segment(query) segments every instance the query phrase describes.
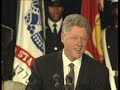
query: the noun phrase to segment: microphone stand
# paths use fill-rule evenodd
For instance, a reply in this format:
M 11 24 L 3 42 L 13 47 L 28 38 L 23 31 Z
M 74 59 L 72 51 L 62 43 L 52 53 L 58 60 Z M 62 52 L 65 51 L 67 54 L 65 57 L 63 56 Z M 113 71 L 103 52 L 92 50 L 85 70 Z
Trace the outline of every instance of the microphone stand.
M 64 90 L 71 90 L 71 86 L 69 85 L 64 85 Z
M 55 83 L 55 90 L 72 90 L 72 77 L 69 75 L 66 76 L 66 85 L 61 85 L 60 82 L 60 76 L 58 74 L 54 74 L 53 77 L 53 79 Z
M 71 85 L 69 84 L 65 85 L 62 86 L 61 84 L 59 87 L 55 87 L 55 90 L 72 90 L 71 87 Z
M 69 74 L 67 75 L 66 76 L 66 81 L 65 90 L 72 90 L 72 80 L 73 80 L 71 75 Z

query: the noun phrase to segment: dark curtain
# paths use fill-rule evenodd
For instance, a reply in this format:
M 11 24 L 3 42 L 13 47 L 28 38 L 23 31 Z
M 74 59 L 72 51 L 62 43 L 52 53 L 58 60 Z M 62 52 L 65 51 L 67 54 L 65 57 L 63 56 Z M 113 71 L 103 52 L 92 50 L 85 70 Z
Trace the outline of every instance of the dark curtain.
M 112 19 L 112 14 L 111 1 L 109 0 L 105 0 L 104 5 L 104 11 L 102 12 L 100 12 L 101 17 L 101 21 L 102 29 L 103 29 L 111 25 L 113 20 Z
M 82 0 L 64 0 L 65 4 L 64 7 L 65 5 L 65 9 L 64 16 L 68 16 L 67 15 L 75 13 L 80 14 L 81 12 L 81 6 Z

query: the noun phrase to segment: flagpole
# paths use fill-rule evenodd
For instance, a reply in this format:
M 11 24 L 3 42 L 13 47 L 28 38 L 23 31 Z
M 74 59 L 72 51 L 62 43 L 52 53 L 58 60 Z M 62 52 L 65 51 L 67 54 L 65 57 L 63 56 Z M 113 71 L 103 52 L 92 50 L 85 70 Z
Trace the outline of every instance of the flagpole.
M 42 28 L 43 34 L 44 46 L 44 54 L 45 52 L 45 46 L 46 34 L 46 30 L 45 17 L 45 11 L 44 0 L 40 0 L 41 2 L 40 6 L 41 4 L 42 7 L 41 12 L 42 16 L 41 14 L 42 24 Z
M 19 20 L 20 10 L 20 6 L 21 2 L 20 4 L 21 0 L 17 0 L 17 7 L 16 20 L 16 31 L 15 35 L 16 33 L 16 38 L 17 38 L 18 26 Z

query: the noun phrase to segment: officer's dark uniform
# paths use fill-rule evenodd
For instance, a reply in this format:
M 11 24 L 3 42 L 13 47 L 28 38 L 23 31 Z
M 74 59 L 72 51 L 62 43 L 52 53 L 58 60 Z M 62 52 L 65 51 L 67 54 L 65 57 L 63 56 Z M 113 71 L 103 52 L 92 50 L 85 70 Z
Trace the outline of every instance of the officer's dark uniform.
M 59 33 L 58 31 L 57 35 L 54 35 L 50 29 L 50 28 L 47 21 L 46 22 L 46 34 L 45 47 L 45 54 L 49 54 L 60 50 L 63 49 L 63 45 L 61 41 L 61 33 L 62 29 L 60 27 Z M 63 6 L 63 0 L 46 0 L 46 5 L 54 6 L 55 5 L 56 6 L 61 5 L 59 6 Z M 62 28 L 62 25 L 61 26 Z
M 114 69 L 117 74 L 118 66 L 118 29 L 117 31 L 118 28 L 111 26 L 107 28 L 106 33 L 106 34 L 107 48 L 108 50 L 110 61 L 112 68 L 113 71 Z M 118 84 L 118 77 L 116 74 L 115 79 L 116 84 Z M 118 88 L 118 85 L 117 86 Z
M 47 25 L 46 33 L 46 37 L 45 44 L 46 54 L 48 54 L 61 50 L 63 47 L 63 45 L 61 41 L 61 28 L 58 34 L 56 35 L 54 35 L 51 31 L 49 26 L 47 24 L 46 27 Z
M 110 60 L 110 63 L 113 71 L 115 71 L 115 76 L 114 76 L 117 89 L 118 87 L 118 26 L 112 25 L 108 27 L 107 26 L 105 37 L 106 35 L 106 40 L 107 48 Z M 111 7 L 117 7 L 118 3 L 113 3 L 114 6 Z

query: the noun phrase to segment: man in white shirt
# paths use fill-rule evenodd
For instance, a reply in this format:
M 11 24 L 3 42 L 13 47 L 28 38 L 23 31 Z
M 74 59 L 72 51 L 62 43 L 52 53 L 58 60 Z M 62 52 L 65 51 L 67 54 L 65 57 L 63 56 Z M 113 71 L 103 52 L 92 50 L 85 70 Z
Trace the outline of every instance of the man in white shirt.
M 61 40 L 64 45 L 64 47 L 62 50 L 51 54 L 38 57 L 34 62 L 32 68 L 32 73 L 29 79 L 29 82 L 27 86 L 26 90 L 112 90 L 110 89 L 109 78 L 109 71 L 105 65 L 94 59 L 84 53 L 90 32 L 90 26 L 87 20 L 82 16 L 78 14 L 71 14 L 66 17 L 63 22 L 61 37 Z

